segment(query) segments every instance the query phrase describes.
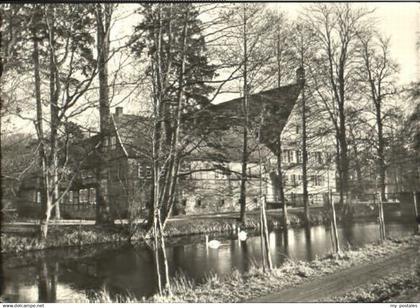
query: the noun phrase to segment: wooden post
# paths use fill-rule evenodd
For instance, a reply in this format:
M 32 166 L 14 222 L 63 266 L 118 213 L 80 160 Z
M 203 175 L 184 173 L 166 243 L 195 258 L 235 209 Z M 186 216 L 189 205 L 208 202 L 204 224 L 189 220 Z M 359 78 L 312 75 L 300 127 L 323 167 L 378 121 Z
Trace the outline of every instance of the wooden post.
M 383 239 L 386 240 L 386 230 L 384 216 L 384 212 L 382 196 L 380 196 L 381 215 L 381 219 L 383 234 Z
M 419 222 L 420 224 L 419 217 L 419 213 L 418 209 L 417 204 L 416 192 L 414 191 L 413 193 L 414 209 L 416 224 L 416 232 L 419 233 L 420 233 L 420 227 Z
M 335 208 L 334 201 L 332 198 L 331 201 L 332 212 L 333 220 L 334 238 L 336 246 L 335 249 L 336 253 L 339 253 L 340 251 L 339 243 L 338 232 L 337 227 L 336 214 Z
M 333 250 L 335 251 L 336 249 L 334 237 L 333 232 L 334 234 L 334 230 L 332 218 L 331 216 L 330 227 L 330 237 L 332 245 Z M 332 200 L 332 194 L 331 190 L 328 190 L 328 203 L 327 208 L 331 208 Z
M 260 244 L 261 248 L 262 260 L 263 271 L 265 272 L 265 251 L 264 246 L 263 223 L 263 218 L 262 205 L 260 205 L 260 220 L 259 224 L 260 232 Z M 262 202 L 261 199 L 260 202 Z
M 382 225 L 381 222 L 380 206 L 380 203 L 378 198 L 378 194 L 376 190 L 376 193 L 374 195 L 374 204 L 377 205 L 378 211 L 378 216 L 379 232 L 379 236 L 381 243 L 383 239 Z
M 384 241 L 386 237 L 385 227 L 384 220 L 383 204 L 381 195 L 382 194 L 378 193 L 378 213 L 380 232 L 380 237 L 381 241 Z
M 267 222 L 266 211 L 265 212 L 266 204 L 266 196 L 264 195 L 262 204 L 263 222 L 263 227 L 264 225 L 263 231 L 264 235 L 265 251 L 267 260 L 267 264 L 270 271 L 273 268 L 272 263 L 270 251 L 269 238 Z

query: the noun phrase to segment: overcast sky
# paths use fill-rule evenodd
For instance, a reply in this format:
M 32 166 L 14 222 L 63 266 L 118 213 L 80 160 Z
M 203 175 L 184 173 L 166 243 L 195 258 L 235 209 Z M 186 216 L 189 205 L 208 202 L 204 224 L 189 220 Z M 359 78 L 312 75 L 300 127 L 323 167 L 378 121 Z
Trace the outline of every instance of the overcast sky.
M 366 2 L 364 3 L 354 3 L 354 5 L 360 5 L 365 6 L 369 9 L 375 9 L 375 16 L 378 22 L 378 27 L 384 35 L 391 37 L 391 51 L 392 55 L 401 66 L 400 79 L 400 84 L 405 84 L 413 81 L 420 80 L 420 50 L 416 50 L 416 32 L 420 37 L 420 3 L 416 2 L 402 2 L 398 3 L 384 2 L 377 2 L 373 3 Z M 282 2 L 280 3 L 269 3 L 269 6 L 278 8 L 283 11 L 292 19 L 296 18 L 301 10 L 308 4 L 304 3 L 288 3 Z M 134 15 L 120 20 L 115 25 L 114 31 L 119 34 L 123 33 L 127 34 L 131 33 L 133 25 L 137 23 L 137 16 Z M 128 13 L 136 8 L 138 4 L 125 4 L 122 10 Z
M 381 2 L 383 3 L 359 3 L 354 5 L 364 5 L 369 8 L 376 8 L 375 16 L 377 17 L 378 27 L 384 35 L 391 37 L 391 52 L 393 57 L 400 65 L 400 70 L 399 83 L 402 85 L 415 81 L 420 81 L 420 48 L 416 50 L 416 41 L 420 39 L 420 3 L 413 2 L 393 3 Z M 132 34 L 133 27 L 138 21 L 138 16 L 132 14 L 133 10 L 139 6 L 136 4 L 124 4 L 120 6 L 122 13 L 120 17 L 125 15 L 128 18 L 122 18 L 116 22 L 113 35 L 119 37 Z M 277 7 L 286 13 L 291 19 L 295 19 L 306 4 L 294 3 L 283 3 L 270 3 L 269 5 L 273 7 Z M 131 100 L 125 100 L 123 104 L 125 111 L 132 113 L 138 113 L 138 101 L 139 97 L 134 97 L 136 102 L 132 105 Z M 32 130 L 32 125 L 26 121 L 16 119 L 13 121 L 17 130 Z M 84 120 L 89 122 L 97 122 L 97 110 L 91 110 L 91 112 L 83 116 Z M 217 101 L 219 102 L 233 97 L 220 97 Z M 116 101 L 111 105 L 115 106 Z
M 374 15 L 377 22 L 377 27 L 383 35 L 391 37 L 391 56 L 400 64 L 399 84 L 403 85 L 420 79 L 420 50 L 416 50 L 416 32 L 420 34 L 420 3 L 413 2 L 395 3 L 377 2 L 373 3 L 365 2 L 363 3 L 354 3 L 355 6 L 364 6 L 370 10 L 375 9 Z M 118 21 L 113 28 L 113 34 L 116 38 L 131 35 L 134 25 L 138 23 L 139 15 L 131 13 L 138 7 L 138 4 L 126 4 L 119 7 L 121 16 L 127 16 Z M 311 4 L 305 3 L 291 3 L 283 2 L 272 3 L 268 2 L 269 8 L 277 8 L 285 13 L 292 20 L 296 20 L 303 8 Z M 219 103 L 237 97 L 240 93 L 236 94 L 220 94 L 213 103 Z M 127 112 L 136 112 L 137 107 L 126 101 L 122 104 Z M 113 103 L 118 103 L 117 100 Z
M 415 81 L 420 81 L 420 50 L 416 50 L 416 34 L 420 37 L 420 3 L 416 2 L 410 2 L 390 3 L 383 2 L 377 3 L 354 4 L 357 5 L 365 5 L 369 8 L 376 8 L 375 15 L 378 19 L 378 27 L 384 35 L 391 36 L 391 49 L 392 55 L 401 66 L 400 79 L 400 83 L 403 84 Z M 285 10 L 291 17 L 295 17 L 305 4 L 293 3 L 277 3 L 271 5 L 277 6 Z

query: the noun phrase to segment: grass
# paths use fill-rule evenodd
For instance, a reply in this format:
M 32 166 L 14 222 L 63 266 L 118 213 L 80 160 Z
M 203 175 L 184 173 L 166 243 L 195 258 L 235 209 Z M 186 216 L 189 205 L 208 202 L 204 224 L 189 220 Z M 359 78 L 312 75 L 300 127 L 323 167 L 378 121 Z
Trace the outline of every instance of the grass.
M 77 246 L 115 242 L 125 242 L 129 241 L 127 231 L 120 227 L 105 228 L 92 225 L 74 226 L 56 226 L 49 226 L 49 233 L 47 241 L 43 242 L 39 240 L 36 234 L 22 234 L 2 233 L 1 238 L 1 253 L 18 253 L 24 251 L 38 250 L 48 248 Z M 186 235 L 204 234 L 213 233 L 231 233 L 236 230 L 236 226 L 238 223 L 236 218 L 220 218 L 216 217 L 211 219 L 174 220 L 169 222 L 165 229 L 165 233 L 168 238 Z M 242 229 L 253 230 L 258 230 L 259 220 L 259 214 L 249 213 L 245 225 L 241 227 Z M 268 224 L 271 229 L 281 227 L 280 222 L 280 215 L 268 215 Z M 303 219 L 302 215 L 296 214 L 289 214 L 290 225 L 294 227 L 302 225 Z M 311 214 L 311 220 L 313 225 L 321 223 L 325 220 L 322 212 L 319 211 Z M 129 240 L 136 241 L 142 240 L 144 233 L 144 229 L 138 228 L 137 232 Z
M 420 271 L 412 272 L 402 273 L 396 276 L 395 275 L 383 278 L 374 283 L 367 285 L 362 288 L 358 288 L 339 297 L 335 297 L 324 299 L 321 301 L 334 302 L 357 303 L 362 302 L 366 303 L 385 302 L 392 302 L 394 298 L 403 294 L 411 290 L 417 290 L 419 293 L 420 279 Z
M 116 230 L 99 228 L 94 226 L 88 229 L 84 228 L 74 227 L 73 228 L 65 227 L 61 228 L 56 226 L 50 228 L 48 237 L 46 241 L 42 241 L 36 236 L 28 236 L 16 234 L 1 234 L 1 253 L 18 253 L 24 251 L 37 250 L 49 248 L 61 247 L 78 246 L 103 243 L 116 242 L 125 242 L 126 240 L 121 232 L 117 232 Z
M 255 298 L 289 287 L 296 285 L 308 280 L 324 276 L 358 264 L 368 263 L 382 257 L 398 254 L 402 248 L 408 247 L 419 246 L 420 242 L 420 236 L 413 236 L 397 241 L 388 240 L 382 244 L 371 244 L 359 249 L 345 251 L 339 254 L 331 254 L 321 259 L 317 259 L 310 262 L 288 260 L 282 266 L 275 268 L 270 272 L 264 272 L 262 268 L 254 265 L 247 273 L 243 274 L 236 270 L 222 278 L 215 274 L 209 274 L 203 283 L 196 284 L 181 273 L 172 280 L 172 294 L 156 295 L 148 299 L 137 299 L 131 295 L 124 298 L 118 298 L 118 302 L 156 302 L 160 303 L 189 302 L 221 303 L 245 301 L 250 298 Z M 371 300 L 379 296 L 375 292 L 382 289 L 382 285 L 378 283 L 370 291 L 356 290 L 354 294 L 350 294 L 342 301 L 348 301 L 353 297 L 356 301 Z M 96 297 L 98 302 L 116 302 L 109 295 L 108 290 L 101 290 Z M 407 287 L 409 282 L 403 278 L 394 282 L 391 289 Z M 416 282 L 410 282 L 412 286 Z

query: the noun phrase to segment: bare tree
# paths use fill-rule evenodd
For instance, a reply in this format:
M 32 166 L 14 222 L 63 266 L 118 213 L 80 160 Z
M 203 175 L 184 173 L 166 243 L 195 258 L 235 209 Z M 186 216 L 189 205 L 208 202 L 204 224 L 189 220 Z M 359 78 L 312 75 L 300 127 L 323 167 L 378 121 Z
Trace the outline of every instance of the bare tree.
M 229 51 L 224 51 L 224 56 L 223 60 L 240 69 L 236 75 L 241 79 L 240 91 L 242 95 L 242 103 L 240 113 L 242 121 L 242 151 L 240 189 L 240 220 L 243 224 L 246 219 L 247 173 L 247 167 L 250 151 L 248 143 L 250 122 L 249 115 L 249 96 L 258 89 L 264 88 L 267 84 L 266 80 L 261 74 L 262 69 L 273 54 L 266 46 L 270 32 L 268 31 L 272 25 L 273 15 L 265 14 L 265 5 L 244 3 L 233 5 L 227 12 L 222 12 L 227 25 L 231 26 L 226 32 L 226 44 L 231 47 Z
M 348 191 L 349 170 L 348 149 L 346 122 L 346 107 L 348 104 L 348 98 L 352 90 L 352 77 L 354 77 L 354 59 L 356 55 L 355 49 L 357 40 L 357 35 L 363 24 L 371 12 L 361 8 L 353 7 L 353 4 L 345 3 L 347 4 L 317 4 L 309 7 L 305 14 L 306 20 L 310 28 L 314 29 L 316 37 L 320 44 L 319 57 L 322 59 L 320 63 L 322 65 L 319 78 L 326 77 L 322 83 L 326 86 L 328 94 L 334 102 L 334 106 L 330 110 L 331 118 L 334 122 L 334 126 L 336 130 L 337 150 L 337 166 L 339 178 L 340 206 L 344 211 L 344 213 L 348 213 L 348 207 L 344 208 L 345 198 Z
M 368 30 L 359 33 L 360 51 L 361 63 L 359 73 L 360 79 L 366 86 L 370 93 L 369 97 L 373 106 L 376 125 L 377 143 L 377 168 L 379 176 L 379 182 L 381 199 L 386 200 L 385 190 L 386 186 L 386 167 L 385 150 L 386 144 L 384 136 L 384 121 L 386 121 L 384 112 L 386 101 L 389 97 L 396 94 L 395 76 L 398 71 L 398 66 L 392 59 L 390 55 L 390 39 Z

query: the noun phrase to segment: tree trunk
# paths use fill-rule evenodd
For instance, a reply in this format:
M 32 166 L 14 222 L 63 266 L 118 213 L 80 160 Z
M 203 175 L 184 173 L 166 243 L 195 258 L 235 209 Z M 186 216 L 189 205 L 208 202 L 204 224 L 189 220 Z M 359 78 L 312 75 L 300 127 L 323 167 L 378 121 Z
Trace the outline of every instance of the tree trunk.
M 289 224 L 287 208 L 287 205 L 285 200 L 284 191 L 283 181 L 282 166 L 282 153 L 281 142 L 281 138 L 279 135 L 278 140 L 277 163 L 277 171 L 279 190 L 279 200 L 281 204 L 283 215 L 283 219 L 282 224 L 284 228 L 287 228 Z
M 302 177 L 303 199 L 304 213 L 305 225 L 308 226 L 310 225 L 310 215 L 309 211 L 308 192 L 307 166 L 308 157 L 307 148 L 307 143 L 306 120 L 306 103 L 305 90 L 305 86 L 303 83 L 302 92 Z
M 32 32 L 33 38 L 33 54 L 34 70 L 35 88 L 36 110 L 36 115 L 37 119 L 36 124 L 36 128 L 39 145 L 38 159 L 39 159 L 41 171 L 40 187 L 41 193 L 41 207 L 43 211 L 41 214 L 41 224 L 40 233 L 42 238 L 46 238 L 48 230 L 48 226 L 43 228 L 42 224 L 42 218 L 46 212 L 48 207 L 47 203 L 49 198 L 48 197 L 48 190 L 49 186 L 48 183 L 49 179 L 47 171 L 47 165 L 46 161 L 47 157 L 45 151 L 44 141 L 43 120 L 43 114 L 41 96 L 41 88 L 39 60 L 39 53 L 38 40 L 36 36 L 36 32 L 33 28 Z
M 270 248 L 269 237 L 267 220 L 266 213 L 266 197 L 264 194 L 262 202 L 262 210 L 263 226 L 262 230 L 263 234 L 265 249 L 266 260 L 268 267 L 270 271 L 273 269 L 272 261 L 270 252 Z
M 340 117 L 339 133 L 340 157 L 340 207 L 343 211 L 343 214 L 346 215 L 349 210 L 346 204 L 346 200 L 348 189 L 349 162 L 348 161 L 348 148 L 346 134 L 345 119 L 344 102 L 343 104 L 339 104 L 340 108 L 339 109 L 339 119 Z
M 247 142 L 248 136 L 248 90 L 247 79 L 248 75 L 247 68 L 248 57 L 247 50 L 247 23 L 246 8 L 244 5 L 244 14 L 243 33 L 244 55 L 243 90 L 243 113 L 244 117 L 243 130 L 243 138 L 242 161 L 241 172 L 240 195 L 240 222 L 245 224 L 246 218 L 246 189 L 247 173 L 248 151 L 248 146 Z
M 108 62 L 110 43 L 110 30 L 112 10 L 112 4 L 96 4 L 97 45 L 98 61 L 99 93 L 100 134 L 101 138 L 99 152 L 100 158 L 96 172 L 97 181 L 96 194 L 96 224 L 112 223 L 113 220 L 110 214 L 109 205 L 108 185 L 109 179 L 108 180 L 106 149 L 107 143 L 110 136 L 110 128 L 111 124 L 110 119 L 109 91 L 108 84 Z
M 169 271 L 168 259 L 167 258 L 165 241 L 163 227 L 162 220 L 160 215 L 160 211 L 158 214 L 159 234 L 162 252 L 165 274 L 165 290 L 169 293 L 167 294 L 172 295 L 170 280 Z
M 336 213 L 333 197 L 331 193 L 330 194 L 331 205 L 332 215 L 332 221 L 333 231 L 332 229 L 334 239 L 335 247 L 335 252 L 338 253 L 340 252 L 340 248 L 338 234 L 337 226 Z
M 379 179 L 381 199 L 386 200 L 385 190 L 386 174 L 386 169 L 384 153 L 384 148 L 383 127 L 381 111 L 381 102 L 379 98 L 376 104 L 376 119 L 378 131 L 378 157 Z
M 187 28 L 189 16 L 189 7 L 187 6 L 185 14 L 185 18 L 183 27 L 182 38 L 182 43 L 181 48 L 182 52 L 181 57 L 181 68 L 179 76 L 178 84 L 177 103 L 175 110 L 175 128 L 174 135 L 173 139 L 171 143 L 171 151 L 172 156 L 171 171 L 170 173 L 171 177 L 169 185 L 169 197 L 167 201 L 167 211 L 164 215 L 164 227 L 172 211 L 175 201 L 176 189 L 178 176 L 180 148 L 179 150 L 179 137 L 181 133 L 182 108 L 182 104 L 184 93 L 184 79 L 185 69 L 188 28 Z
M 283 183 L 282 162 L 282 149 L 281 132 L 278 137 L 277 160 L 277 169 L 279 196 L 279 200 L 281 204 L 283 215 L 283 219 L 282 224 L 284 228 L 287 228 L 289 223 L 288 219 L 287 206 L 285 202 L 284 189 Z M 277 85 L 280 89 L 281 83 L 281 59 L 280 36 L 280 29 L 278 29 L 277 42 L 277 51 L 276 55 L 277 61 Z
M 381 194 L 379 192 L 378 201 L 378 218 L 380 230 L 380 240 L 383 242 L 386 238 L 386 233 L 384 220 L 383 203 Z
M 50 160 L 50 164 L 52 174 L 51 178 L 52 182 L 51 184 L 52 188 L 52 202 L 55 209 L 55 218 L 60 219 L 59 196 L 59 189 L 58 170 L 59 166 L 58 157 L 58 127 L 59 123 L 58 116 L 59 111 L 58 104 L 60 86 L 60 82 L 55 61 L 55 36 L 54 21 L 53 11 L 49 10 L 50 28 L 49 39 L 49 64 L 50 108 Z
M 363 182 L 362 173 L 362 169 L 360 164 L 359 151 L 357 144 L 356 138 L 352 127 L 350 127 L 349 132 L 350 135 L 352 139 L 351 142 L 352 148 L 354 155 L 354 168 L 356 173 L 356 177 L 357 185 L 356 189 L 353 189 L 358 196 L 362 193 L 364 189 Z
M 43 210 L 43 217 L 41 218 L 40 229 L 41 240 L 43 241 L 47 241 L 49 223 L 50 217 L 51 216 L 52 204 L 51 199 L 48 193 L 47 194 L 47 199 L 45 203 L 45 207 Z M 47 189 L 49 189 L 49 186 L 47 186 Z

